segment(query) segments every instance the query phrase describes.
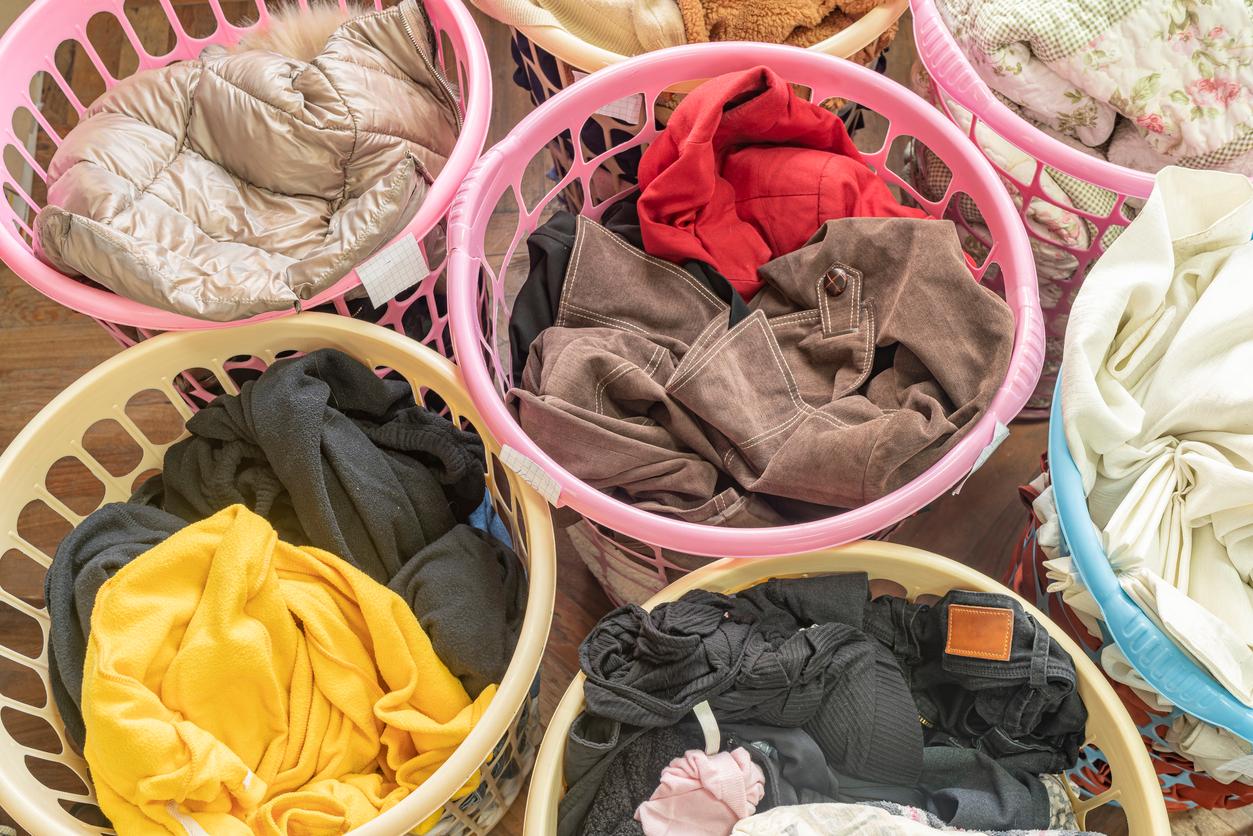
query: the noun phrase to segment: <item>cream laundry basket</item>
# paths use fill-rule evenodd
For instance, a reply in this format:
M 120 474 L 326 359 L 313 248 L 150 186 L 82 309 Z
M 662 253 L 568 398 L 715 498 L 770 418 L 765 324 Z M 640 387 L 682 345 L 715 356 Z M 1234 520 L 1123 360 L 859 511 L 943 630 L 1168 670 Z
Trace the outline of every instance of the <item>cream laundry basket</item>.
M 646 609 L 677 599 L 695 588 L 730 594 L 774 577 L 803 577 L 813 575 L 862 572 L 903 585 L 909 598 L 925 594 L 943 595 L 953 588 L 1013 595 L 1074 659 L 1080 692 L 1089 713 L 1086 744 L 1101 749 L 1112 769 L 1112 787 L 1098 795 L 1082 799 L 1071 797 L 1081 830 L 1089 811 L 1116 800 L 1123 808 L 1131 836 L 1166 836 L 1171 830 L 1156 775 L 1135 726 L 1103 674 L 1074 642 L 1041 612 L 1001 584 L 964 565 L 924 550 L 883 542 L 861 541 L 836 549 L 793 556 L 748 560 L 722 560 L 699 568 L 670 585 L 642 605 Z M 583 676 L 580 672 L 569 687 L 550 719 L 533 773 L 527 803 L 524 836 L 549 836 L 557 832 L 557 807 L 564 791 L 562 770 L 565 742 L 574 719 L 583 711 Z
M 533 105 L 538 107 L 586 76 L 629 60 L 631 56 L 616 53 L 587 42 L 561 26 L 510 25 L 511 53 L 515 65 L 514 82 L 525 89 Z M 589 157 L 599 157 L 631 135 L 639 133 L 645 114 L 663 128 L 678 101 L 693 85 L 679 84 L 669 88 L 648 115 L 633 104 L 630 97 L 607 104 L 552 139 L 547 148 L 553 165 L 553 180 L 560 180 L 574 165 L 579 144 Z M 874 46 L 907 10 L 909 0 L 885 0 L 843 30 L 805 49 L 810 53 L 853 59 L 864 49 Z M 589 186 L 596 203 L 608 199 L 637 182 L 638 150 L 615 153 L 603 161 L 604 169 Z M 831 103 L 853 132 L 860 121 L 861 108 L 853 103 Z M 576 212 L 583 195 L 571 187 L 565 197 Z M 883 71 L 887 63 L 878 60 L 874 63 Z
M 135 484 L 160 468 L 165 448 L 182 434 L 182 422 L 194 412 L 188 386 L 203 392 L 210 377 L 229 394 L 239 390 L 225 369 L 229 360 L 256 359 L 267 365 L 279 356 L 335 347 L 374 368 L 390 368 L 405 377 L 428 406 L 446 406 L 453 419 L 480 429 L 484 425 L 464 390 L 458 368 L 433 351 L 386 328 L 331 314 L 309 313 L 232 329 L 167 333 L 141 343 L 104 362 L 60 394 L 31 421 L 0 458 L 0 490 L 5 498 L 0 514 L 0 721 L 0 806 L 35 836 L 105 833 L 108 827 L 94 803 L 86 762 L 70 749 L 48 687 L 47 646 L 49 619 L 43 603 L 44 573 L 62 536 L 101 504 L 128 499 Z M 442 816 L 428 834 L 488 834 L 518 795 L 535 754 L 538 735 L 537 678 L 555 601 L 555 544 L 546 502 L 497 460 L 500 448 L 484 434 L 487 480 L 498 512 L 511 531 L 516 551 L 528 568 L 529 600 L 515 655 L 487 712 L 451 757 L 412 794 L 353 834 L 393 835 L 407 832 L 442 808 Z M 456 802 L 448 800 L 480 766 L 483 779 L 476 792 Z
M 537 105 L 580 77 L 624 60 L 629 57 L 602 48 L 581 39 L 565 29 L 559 27 L 520 25 L 513 30 L 556 62 L 559 77 L 555 80 L 542 70 L 535 68 L 537 79 L 541 81 L 541 90 L 530 89 Z M 814 51 L 843 58 L 850 57 L 876 42 L 903 14 L 908 7 L 908 0 L 887 0 L 866 13 L 845 29 L 807 48 Z M 528 64 L 533 64 L 541 60 L 541 52 L 532 52 Z

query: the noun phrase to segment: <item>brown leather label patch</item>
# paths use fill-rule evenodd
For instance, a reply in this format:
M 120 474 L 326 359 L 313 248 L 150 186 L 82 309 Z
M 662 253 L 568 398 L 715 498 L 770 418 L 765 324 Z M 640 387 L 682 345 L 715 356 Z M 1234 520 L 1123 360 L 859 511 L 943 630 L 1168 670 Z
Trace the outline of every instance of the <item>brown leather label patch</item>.
M 945 652 L 950 655 L 1002 661 L 1008 661 L 1010 657 L 1014 619 L 1013 609 L 953 604 L 948 607 L 948 626 Z

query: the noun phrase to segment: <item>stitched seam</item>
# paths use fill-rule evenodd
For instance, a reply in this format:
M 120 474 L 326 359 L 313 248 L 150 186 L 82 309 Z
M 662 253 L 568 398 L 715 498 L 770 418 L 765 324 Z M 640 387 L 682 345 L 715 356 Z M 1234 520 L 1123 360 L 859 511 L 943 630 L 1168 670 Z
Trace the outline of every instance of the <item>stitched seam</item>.
M 326 74 L 319 67 L 319 70 L 347 112 L 352 125 L 353 132 L 352 145 L 347 159 L 340 166 L 342 181 L 340 195 L 335 204 L 337 211 L 347 199 L 348 193 L 348 168 L 355 161 L 361 133 L 357 113 L 350 107 L 339 90 Z M 328 224 L 324 239 L 329 238 L 332 225 Z
M 724 348 L 739 331 L 738 327 L 728 331 L 711 342 L 705 350 L 705 354 L 700 358 L 676 380 L 672 381 L 668 387 L 671 394 L 675 394 L 684 387 L 717 356 L 717 352 Z
M 867 329 L 861 364 L 862 371 L 857 386 L 864 382 L 869 373 L 869 363 L 875 329 L 874 307 L 867 307 Z M 822 419 L 839 428 L 847 428 L 849 425 L 828 414 L 819 411 L 810 406 L 812 416 Z M 866 472 L 863 472 L 863 491 Z M 867 471 L 871 460 L 867 459 Z M 873 456 L 874 448 L 872 448 L 871 455 Z
M 861 360 L 859 376 L 854 383 L 843 391 L 840 396 L 842 398 L 865 383 L 869 376 L 871 369 L 871 355 L 873 350 L 876 333 L 876 322 L 873 304 L 868 302 L 865 305 L 867 321 L 865 343 Z M 849 330 L 858 330 L 856 326 Z M 881 410 L 885 412 L 896 410 Z
M 749 494 L 742 494 L 735 499 L 732 503 L 728 505 L 723 500 L 723 507 L 720 513 L 724 519 L 735 512 L 748 503 L 749 499 Z
M 807 404 L 805 406 L 808 416 L 820 419 L 833 426 L 841 429 L 848 428 L 850 425 L 833 416 L 823 412 Z
M 573 304 L 566 305 L 568 310 L 578 316 L 607 325 L 613 326 L 649 337 L 653 336 L 648 332 L 632 323 L 603 315 Z
M 783 193 L 777 194 L 773 192 L 766 195 L 748 196 L 736 199 L 736 205 L 755 201 L 768 199 L 772 200 L 780 198 L 793 197 L 814 197 L 814 191 L 807 191 L 798 193 Z M 816 189 L 821 194 L 821 179 L 820 184 Z
M 945 652 L 953 655 L 966 656 L 997 660 L 1005 660 L 1009 655 L 1013 621 L 1013 612 L 1009 610 L 953 604 L 950 607 L 950 614 Z M 1000 652 L 960 649 L 954 650 L 953 641 L 953 632 L 954 620 L 952 614 L 954 610 L 969 619 L 987 621 L 994 618 L 998 627 L 1008 618 L 1010 630 L 1004 632 L 1002 645 Z
M 351 245 L 347 246 L 334 257 L 325 269 L 314 275 L 307 281 L 298 286 L 301 288 L 320 287 L 347 262 L 350 266 L 365 257 L 361 252 L 364 247 L 359 235 Z M 396 201 L 409 178 L 399 177 L 399 168 L 392 176 L 397 179 L 389 189 L 384 193 L 379 206 L 368 216 L 368 228 L 377 228 L 377 223 Z
M 645 375 L 651 377 L 658 367 L 663 356 L 664 346 L 658 345 L 644 370 Z
M 113 225 L 123 211 L 133 209 L 138 210 L 137 201 L 138 197 L 148 197 L 166 206 L 180 217 L 188 221 L 191 225 L 208 239 L 216 243 L 230 243 L 241 244 L 241 242 L 222 241 L 203 227 L 186 210 L 176 206 L 157 193 L 146 191 L 150 186 L 155 185 L 155 179 L 146 186 L 144 191 L 136 194 L 136 201 L 130 206 L 120 210 L 107 220 L 97 221 L 111 229 L 116 229 Z M 251 244 L 247 244 L 250 248 L 266 252 L 264 248 Z M 293 264 L 305 260 L 292 257 Z M 267 251 L 279 255 L 283 255 L 272 251 Z M 192 261 L 184 257 L 183 261 Z M 181 150 L 178 156 L 183 156 Z M 127 236 L 133 239 L 137 236 Z
M 348 246 L 337 254 L 324 270 L 310 277 L 308 281 L 298 284 L 285 284 L 299 297 L 302 290 L 311 287 L 321 287 L 327 276 L 337 272 L 346 261 L 356 262 L 362 245 L 357 241 L 354 245 Z M 169 285 L 165 292 L 180 292 L 190 298 L 211 301 L 238 303 L 256 300 L 263 301 L 288 303 L 293 300 L 286 299 L 248 296 L 242 297 L 220 297 L 184 290 L 178 290 Z M 372 227 L 394 202 L 406 180 L 400 179 L 383 194 L 384 202 L 367 217 Z M 188 221 L 207 238 L 215 242 L 222 243 L 213 234 L 206 230 L 193 218 L 183 210 L 175 206 L 156 193 L 144 192 L 147 196 L 162 203 Z M 299 258 L 287 256 L 293 264 L 307 263 L 311 257 Z M 95 221 L 105 228 L 113 229 L 111 224 L 116 218 L 116 213 L 110 221 Z M 329 223 L 323 237 L 323 242 L 329 236 L 331 229 Z M 265 251 L 263 247 L 248 245 L 257 250 Z M 166 276 L 165 271 L 154 269 L 155 272 Z M 188 153 L 186 149 L 178 154 Z M 235 179 L 235 174 L 227 173 Z M 155 179 L 149 185 L 155 185 Z
M 861 294 L 862 288 L 860 279 L 853 279 L 854 285 L 854 294 L 853 305 L 850 311 L 850 328 L 856 327 L 857 319 L 857 314 L 861 305 Z
M 635 257 L 658 266 L 670 273 L 682 279 L 700 294 L 705 300 L 711 302 L 717 310 L 726 307 L 726 303 L 716 297 L 713 293 L 698 282 L 690 274 L 671 263 L 664 261 L 632 247 L 616 235 L 598 224 L 595 228 L 603 232 L 608 239 Z
M 700 358 L 677 382 L 672 382 L 670 389 L 672 394 L 687 385 L 695 375 L 701 371 L 716 358 L 718 352 L 725 348 L 727 344 L 747 330 L 748 324 L 761 322 L 764 328 L 764 318 L 746 320 L 744 324 L 738 325 L 719 337 L 706 350 L 705 356 Z M 769 332 L 767 342 L 773 342 L 773 334 Z
M 183 122 L 181 138 L 175 149 L 174 154 L 150 180 L 134 194 L 128 206 L 119 208 L 111 217 L 100 221 L 103 225 L 110 225 L 124 211 L 135 206 L 141 196 L 145 195 L 156 182 L 182 155 L 187 146 L 190 124 L 197 105 L 197 95 L 191 94 L 186 114 L 186 118 Z M 199 90 L 200 79 L 195 81 L 197 93 Z M 200 67 L 201 73 L 205 72 L 206 68 L 202 63 Z M 138 186 L 136 182 L 132 181 L 132 185 Z
M 409 85 L 415 85 L 414 78 L 401 74 L 393 74 L 381 68 L 368 65 L 352 59 L 336 55 L 319 54 L 308 66 L 315 66 L 326 76 L 325 70 L 321 67 L 323 63 L 330 64 L 335 63 L 348 65 L 356 67 L 368 73 L 376 74 Z
M 809 406 L 800 398 L 798 389 L 779 347 L 774 338 L 772 332 L 767 332 L 766 343 L 779 368 L 787 386 L 790 397 L 798 409 L 804 410 Z M 756 321 L 762 323 L 763 331 L 765 329 L 763 320 Z
M 867 309 L 868 326 L 866 330 L 866 335 L 865 344 L 862 361 L 862 366 L 864 371 L 862 381 L 869 375 L 873 340 L 875 329 L 875 321 L 873 307 Z
M 766 440 L 770 437 L 776 435 L 799 418 L 803 416 L 804 412 L 796 411 L 790 418 L 763 431 L 756 436 L 737 445 L 741 448 L 745 448 L 753 446 Z
M 811 228 L 820 229 L 825 228 L 825 222 L 822 218 L 822 197 L 825 193 L 825 183 L 829 172 L 831 160 L 829 157 L 827 163 L 823 165 L 820 172 L 815 210 L 816 210 L 814 220 L 817 223 Z
M 667 386 L 683 386 L 694 371 L 694 367 L 703 360 L 711 357 L 706 353 L 722 339 L 727 337 L 734 327 L 721 334 L 716 334 L 720 326 L 718 319 L 713 319 L 705 326 L 697 336 L 696 340 L 688 347 L 680 366 L 691 356 L 698 357 L 685 369 L 677 369 L 672 379 L 668 382 Z
M 778 324 L 790 324 L 810 319 L 820 320 L 821 316 L 820 312 L 815 310 L 811 310 L 770 318 L 767 320 L 771 325 Z
M 819 309 L 820 320 L 822 323 L 825 331 L 828 323 L 826 313 L 833 305 L 832 298 L 827 296 L 824 290 L 823 285 L 826 274 L 824 273 L 817 278 L 815 289 L 815 299 Z M 832 268 L 828 268 L 828 274 Z
M 613 369 L 603 378 L 598 382 L 595 390 L 596 394 L 595 401 L 595 411 L 599 414 L 604 415 L 603 408 L 603 395 L 606 386 L 629 371 L 632 365 L 631 361 L 625 361 Z
M 793 413 L 790 418 L 768 427 L 746 441 L 742 441 L 738 446 L 746 447 L 750 447 L 768 437 L 773 435 L 784 427 L 796 420 L 801 413 L 798 411 Z
M 93 227 L 92 231 L 98 238 L 118 251 L 129 251 L 124 238 L 113 228 L 93 219 L 74 221 L 80 224 L 86 223 Z M 198 301 L 224 302 L 236 304 L 242 300 L 238 298 L 219 297 L 172 287 L 162 288 L 163 293 L 180 295 Z M 150 271 L 161 276 L 166 275 L 143 252 L 136 256 L 141 264 Z M 288 304 L 294 300 L 262 296 L 252 297 L 241 301 L 255 301 Z
M 403 140 L 426 150 L 434 154 L 439 157 L 445 157 L 442 152 L 427 145 L 424 141 L 401 134 L 394 134 L 362 127 L 359 132 L 367 135 Z M 429 171 L 426 172 L 429 176 Z M 425 170 L 425 164 L 423 166 Z
M 584 228 L 582 222 L 578 222 L 576 229 L 576 237 L 573 258 L 565 277 L 559 302 L 559 316 L 556 325 L 563 326 L 566 321 L 565 312 L 568 296 L 578 274 L 578 267 L 586 236 L 582 234 Z
M 249 99 L 259 103 L 289 118 L 300 125 L 313 129 L 341 133 L 349 133 L 351 129 L 338 127 L 331 125 L 323 125 L 303 120 L 295 114 L 272 102 L 262 98 L 236 84 L 224 76 L 212 65 L 202 65 L 204 71 L 212 74 L 230 88 L 237 91 Z M 329 78 L 325 78 L 329 86 L 334 87 Z

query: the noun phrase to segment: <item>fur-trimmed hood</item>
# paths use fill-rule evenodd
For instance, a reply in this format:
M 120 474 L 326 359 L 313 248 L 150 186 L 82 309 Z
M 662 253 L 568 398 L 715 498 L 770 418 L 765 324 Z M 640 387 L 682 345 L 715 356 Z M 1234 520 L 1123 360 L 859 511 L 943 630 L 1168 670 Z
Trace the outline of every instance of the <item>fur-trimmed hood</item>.
M 452 92 L 434 68 L 431 29 L 417 0 L 407 0 L 392 10 L 360 14 L 334 26 L 311 62 L 262 48 L 209 48 L 198 58 L 126 78 L 89 108 L 50 163 L 47 206 L 36 219 L 40 250 L 49 263 L 68 273 L 85 275 L 120 294 L 159 308 L 225 322 L 298 305 L 331 285 L 405 228 L 453 149 L 461 125 Z M 328 22 L 323 8 L 304 21 L 301 13 L 275 18 L 249 40 L 258 47 L 304 49 Z

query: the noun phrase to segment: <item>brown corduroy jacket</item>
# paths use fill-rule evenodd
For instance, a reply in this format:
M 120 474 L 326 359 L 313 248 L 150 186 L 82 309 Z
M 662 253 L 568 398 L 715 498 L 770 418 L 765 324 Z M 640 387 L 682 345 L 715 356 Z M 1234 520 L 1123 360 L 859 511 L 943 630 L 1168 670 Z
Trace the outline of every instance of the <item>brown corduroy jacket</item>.
M 749 303 L 750 315 L 731 324 L 729 306 L 678 267 L 645 254 L 594 222 L 580 217 L 556 322 L 533 343 L 520 387 L 511 393 L 522 426 L 550 455 L 579 478 L 646 509 L 694 522 L 735 526 L 775 525 L 815 516 L 815 505 L 849 509 L 873 500 L 916 477 L 951 448 L 987 407 L 1008 370 L 1015 326 L 1007 304 L 971 279 L 952 223 L 938 220 L 859 218 L 828 221 L 801 250 L 772 260 L 759 271 L 767 286 Z

